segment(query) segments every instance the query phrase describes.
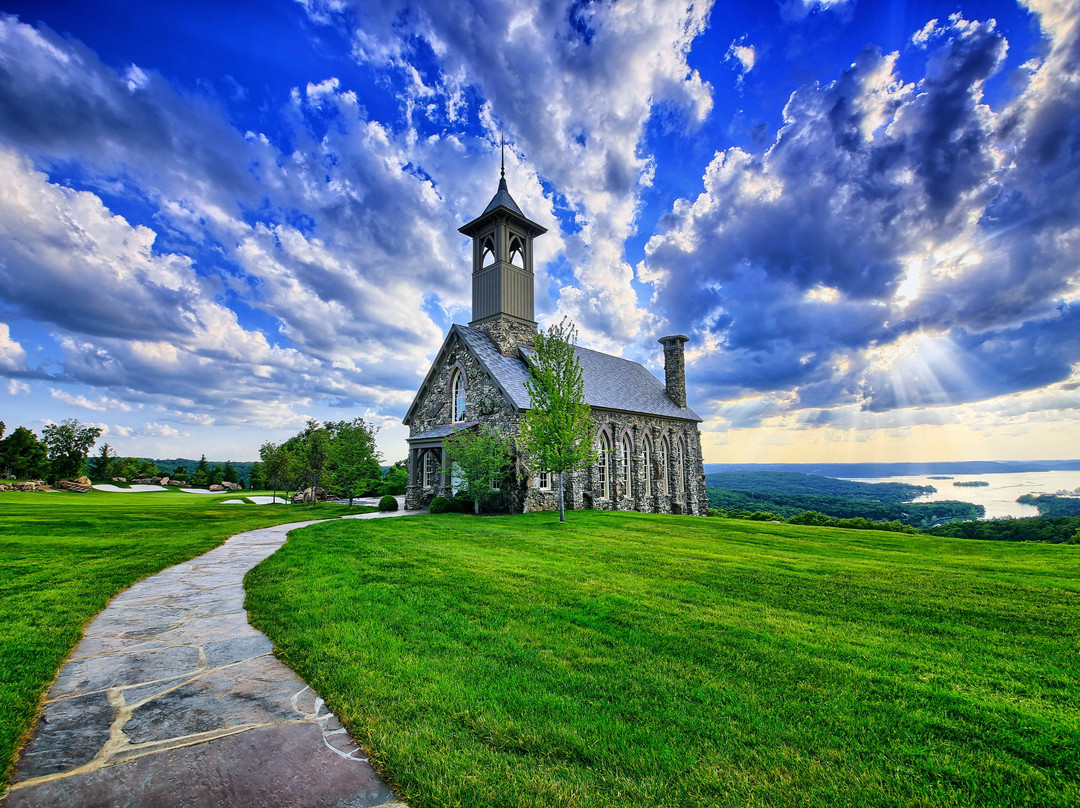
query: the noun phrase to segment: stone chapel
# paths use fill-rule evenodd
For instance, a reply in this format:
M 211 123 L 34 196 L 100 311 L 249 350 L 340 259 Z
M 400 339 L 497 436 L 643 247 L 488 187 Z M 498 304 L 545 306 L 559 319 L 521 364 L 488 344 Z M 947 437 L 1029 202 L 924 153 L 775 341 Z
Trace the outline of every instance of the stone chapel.
M 534 316 L 534 271 L 533 240 L 547 230 L 526 217 L 510 195 L 503 173 L 496 193 L 481 215 L 458 229 L 472 240 L 472 319 L 468 326 L 453 324 L 402 422 L 410 427 L 406 508 L 423 507 L 435 496 L 453 496 L 453 478 L 444 471 L 443 440 L 457 430 L 489 426 L 512 438 L 517 436 L 521 417 L 531 406 L 524 382 L 528 375 L 530 351 L 538 329 Z M 662 336 L 666 380 L 662 383 L 640 363 L 579 347 L 575 349 L 583 372 L 584 394 L 594 421 L 598 463 L 566 476 L 565 507 L 706 515 L 707 504 L 698 416 L 686 403 L 684 335 Z M 525 458 L 518 456 L 509 479 L 498 483 L 504 505 L 514 512 L 557 509 L 557 477 L 530 471 Z

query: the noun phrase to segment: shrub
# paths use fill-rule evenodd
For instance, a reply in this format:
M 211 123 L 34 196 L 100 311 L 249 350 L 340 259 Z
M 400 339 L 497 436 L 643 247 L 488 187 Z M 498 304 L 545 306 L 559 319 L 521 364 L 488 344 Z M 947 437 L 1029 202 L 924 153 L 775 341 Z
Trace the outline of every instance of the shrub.
M 385 495 L 380 500 L 378 504 L 378 511 L 394 511 L 398 510 L 398 503 L 395 497 L 390 495 Z
M 464 492 L 456 492 L 452 499 L 448 501 L 448 511 L 456 513 L 474 513 L 474 500 Z
M 429 502 L 429 512 L 432 514 L 437 514 L 446 513 L 449 509 L 451 501 L 445 497 L 441 496 L 436 496 Z

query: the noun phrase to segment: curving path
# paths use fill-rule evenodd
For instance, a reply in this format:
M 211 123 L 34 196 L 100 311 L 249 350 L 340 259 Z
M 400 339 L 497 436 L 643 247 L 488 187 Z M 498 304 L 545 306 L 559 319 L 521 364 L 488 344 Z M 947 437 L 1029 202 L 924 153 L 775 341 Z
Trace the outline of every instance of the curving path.
M 284 544 L 288 532 L 323 519 L 264 528 L 235 535 L 218 548 L 145 579 L 115 597 L 91 623 L 48 692 L 41 717 L 18 762 L 3 808 L 38 806 L 85 808 L 121 806 L 192 808 L 199 806 L 321 808 L 404 807 L 375 773 L 361 750 L 318 696 L 295 673 L 273 656 L 271 640 L 248 624 L 242 582 L 245 573 Z M 419 512 L 401 511 L 355 515 L 343 518 L 378 518 Z

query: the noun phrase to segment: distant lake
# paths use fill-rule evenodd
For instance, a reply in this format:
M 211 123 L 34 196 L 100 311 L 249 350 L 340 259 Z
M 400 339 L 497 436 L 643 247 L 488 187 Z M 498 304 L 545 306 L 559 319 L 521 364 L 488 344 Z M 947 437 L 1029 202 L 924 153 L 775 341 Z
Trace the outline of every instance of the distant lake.
M 952 479 L 933 479 L 929 476 L 923 475 L 864 478 L 842 478 L 867 483 L 900 482 L 923 486 L 930 485 L 937 489 L 936 493 L 918 498 L 913 502 L 926 502 L 948 500 L 956 500 L 983 505 L 986 510 L 985 518 L 1006 517 L 1038 517 L 1038 511 L 1034 506 L 1017 503 L 1016 498 L 1024 494 L 1051 493 L 1064 489 L 1070 491 L 1080 486 L 1080 471 L 1045 471 L 1041 472 L 982 474 L 962 474 L 952 475 Z M 954 486 L 953 482 L 969 482 L 979 480 L 988 482 L 989 486 L 972 487 Z

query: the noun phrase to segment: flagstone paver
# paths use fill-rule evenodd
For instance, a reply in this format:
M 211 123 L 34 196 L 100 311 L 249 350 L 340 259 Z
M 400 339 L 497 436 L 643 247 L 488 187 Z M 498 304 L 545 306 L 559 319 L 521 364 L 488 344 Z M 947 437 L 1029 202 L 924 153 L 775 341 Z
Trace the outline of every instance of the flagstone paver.
M 92 621 L 47 694 L 43 713 L 17 764 L 12 787 L 2 802 L 3 808 L 143 806 L 245 808 L 254 807 L 327 808 L 404 807 L 375 773 L 363 752 L 321 700 L 294 672 L 273 656 L 271 640 L 248 624 L 242 582 L 245 573 L 280 547 L 289 531 L 321 520 L 275 526 L 238 534 L 208 553 L 144 579 L 119 595 Z M 344 518 L 377 518 L 418 512 L 356 514 Z

